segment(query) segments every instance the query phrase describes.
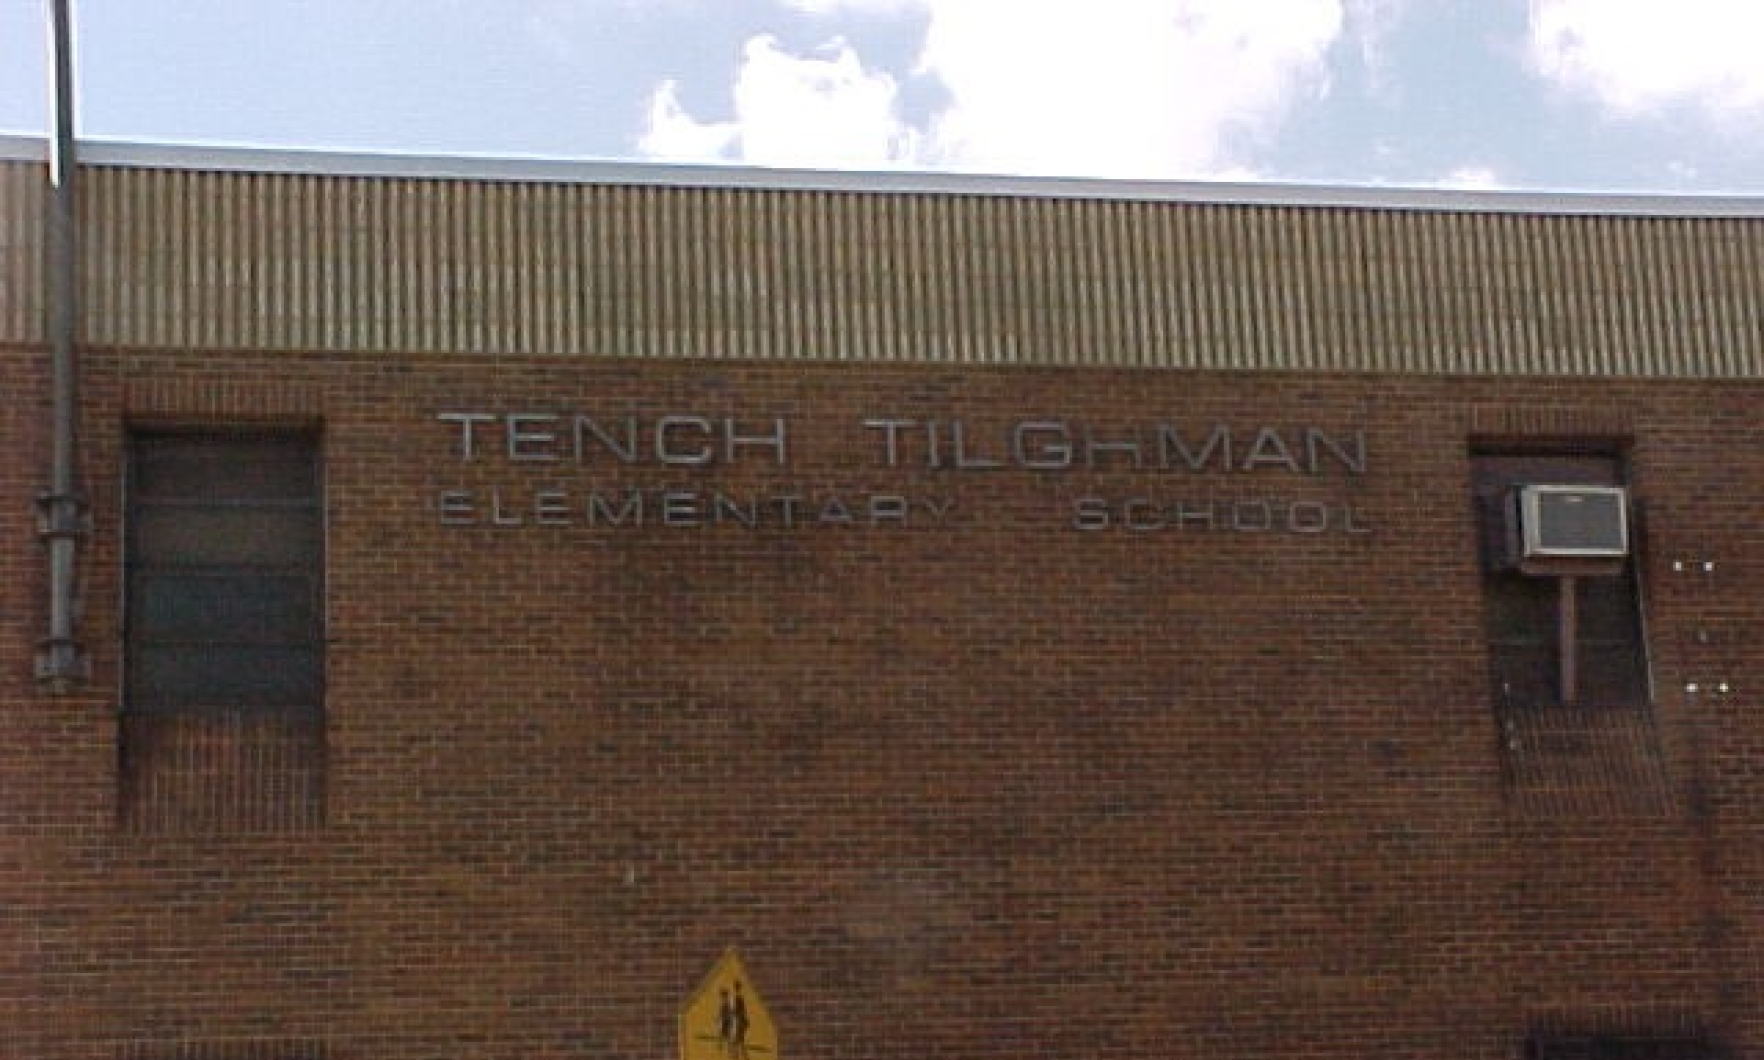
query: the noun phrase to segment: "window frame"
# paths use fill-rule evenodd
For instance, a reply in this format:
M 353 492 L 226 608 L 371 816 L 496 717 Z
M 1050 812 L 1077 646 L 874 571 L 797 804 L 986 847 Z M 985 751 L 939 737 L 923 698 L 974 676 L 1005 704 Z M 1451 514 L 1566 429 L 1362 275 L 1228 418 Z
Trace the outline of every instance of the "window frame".
M 1646 707 L 1653 702 L 1653 681 L 1642 564 L 1645 538 L 1641 510 L 1634 496 L 1628 443 L 1616 439 L 1472 440 L 1468 453 L 1470 490 L 1477 538 L 1481 624 L 1491 695 L 1496 706 L 1505 709 L 1611 708 Z M 1629 491 L 1629 552 L 1619 560 L 1555 560 L 1554 569 L 1521 571 L 1514 552 L 1516 531 L 1505 508 L 1509 495 L 1521 485 L 1621 486 Z M 1584 674 L 1588 658 L 1608 657 L 1613 651 L 1633 654 L 1619 669 L 1600 667 L 1600 677 L 1616 675 L 1603 690 L 1565 698 L 1561 692 L 1565 673 Z M 1528 636 L 1510 635 L 1498 625 L 1501 610 L 1536 608 L 1547 597 L 1547 627 Z M 1547 681 L 1519 681 L 1517 691 L 1507 677 L 1523 675 L 1524 666 L 1511 657 L 1540 647 L 1555 674 Z M 1560 645 L 1564 618 L 1577 625 L 1572 660 L 1564 667 Z M 1503 469 L 1502 463 L 1517 468 L 1534 463 L 1542 473 Z M 1562 609 L 1562 592 L 1576 593 L 1569 609 Z M 1548 695 L 1535 694 L 1537 688 L 1548 688 Z
M 327 680 L 327 523 L 325 468 L 322 433 L 314 423 L 193 423 L 180 421 L 131 423 L 125 428 L 122 511 L 121 596 L 119 699 L 123 713 L 133 715 L 164 713 L 285 713 L 323 718 Z M 177 579 L 295 581 L 305 618 L 297 635 L 224 637 L 179 636 L 162 633 L 143 636 L 144 608 L 140 580 Z M 145 649 L 174 649 L 179 645 L 222 653 L 242 646 L 307 654 L 303 695 L 272 700 L 220 701 L 198 697 L 181 703 L 169 696 L 138 694 Z M 180 444 L 229 446 L 274 445 L 294 449 L 306 462 L 299 495 L 285 496 L 165 495 L 144 499 L 140 480 L 142 455 L 154 447 Z M 180 509 L 237 513 L 305 512 L 309 517 L 297 521 L 295 532 L 308 538 L 291 546 L 299 555 L 288 562 L 219 562 L 169 563 L 157 558 L 143 559 L 140 539 L 146 512 L 163 513 Z

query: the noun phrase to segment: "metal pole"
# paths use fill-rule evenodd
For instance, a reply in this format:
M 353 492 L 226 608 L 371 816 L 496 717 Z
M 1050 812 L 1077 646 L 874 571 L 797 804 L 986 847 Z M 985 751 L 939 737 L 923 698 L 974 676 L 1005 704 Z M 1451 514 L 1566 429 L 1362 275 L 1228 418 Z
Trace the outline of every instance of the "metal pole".
M 39 498 L 39 534 L 47 542 L 49 553 L 49 634 L 37 658 L 37 676 L 60 687 L 87 676 L 87 661 L 75 635 L 77 541 L 85 529 L 85 503 L 76 490 L 78 393 L 75 348 L 78 314 L 75 248 L 75 133 L 71 19 L 68 0 L 48 0 L 54 132 L 49 162 L 47 333 L 51 349 L 51 447 L 49 487 Z
M 1559 616 L 1558 620 L 1559 696 L 1564 705 L 1574 705 L 1579 701 L 1578 630 L 1578 615 L 1577 578 L 1569 575 L 1559 577 Z

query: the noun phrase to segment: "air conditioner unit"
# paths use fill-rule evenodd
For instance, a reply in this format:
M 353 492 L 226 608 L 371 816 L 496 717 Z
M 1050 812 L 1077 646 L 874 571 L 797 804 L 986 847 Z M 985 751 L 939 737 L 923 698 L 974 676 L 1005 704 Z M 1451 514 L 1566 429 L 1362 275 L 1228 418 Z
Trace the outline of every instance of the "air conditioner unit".
M 1525 485 L 1517 490 L 1522 556 L 1525 560 L 1550 558 L 1622 558 L 1629 554 L 1627 490 L 1620 487 L 1569 485 Z

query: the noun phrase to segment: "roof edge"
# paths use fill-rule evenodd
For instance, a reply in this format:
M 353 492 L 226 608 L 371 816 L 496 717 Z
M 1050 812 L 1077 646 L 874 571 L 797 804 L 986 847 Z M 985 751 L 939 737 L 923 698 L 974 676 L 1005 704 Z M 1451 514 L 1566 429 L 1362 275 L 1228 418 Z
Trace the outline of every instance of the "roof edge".
M 1484 213 L 1764 218 L 1764 196 L 1467 190 L 1406 186 L 1094 179 L 889 170 L 851 171 L 480 155 L 439 155 L 80 140 L 80 162 L 95 166 L 354 177 L 902 194 L 919 194 L 1142 201 L 1205 204 Z M 46 139 L 0 134 L 0 161 L 44 162 L 47 158 Z

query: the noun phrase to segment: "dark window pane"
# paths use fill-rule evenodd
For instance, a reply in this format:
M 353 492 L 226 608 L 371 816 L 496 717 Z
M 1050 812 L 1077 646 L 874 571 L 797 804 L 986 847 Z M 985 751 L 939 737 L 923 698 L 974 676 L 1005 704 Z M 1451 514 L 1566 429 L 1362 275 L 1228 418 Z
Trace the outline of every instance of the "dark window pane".
M 318 491 L 314 448 L 306 439 L 185 435 L 140 439 L 134 459 L 134 491 L 141 499 L 296 499 L 316 497 Z
M 1719 1045 L 1702 1036 L 1677 1036 L 1645 1037 L 1622 1034 L 1591 1034 L 1587 1035 L 1534 1035 L 1525 1053 L 1532 1060 L 1715 1060 L 1732 1055 Z
M 1473 472 L 1477 483 L 1477 492 L 1505 490 L 1516 484 L 1566 484 L 1612 486 L 1623 485 L 1622 463 L 1617 457 L 1595 454 L 1560 454 L 1500 453 L 1475 455 Z
M 1581 699 L 1590 704 L 1613 705 L 1631 705 L 1640 703 L 1646 698 L 1643 694 L 1646 678 L 1642 657 L 1633 644 L 1625 642 L 1603 645 L 1589 644 L 1582 640 L 1579 652 Z
M 318 528 L 314 510 L 304 507 L 255 508 L 144 504 L 136 508 L 131 540 L 137 565 L 262 565 L 289 566 L 309 563 L 318 551 Z
M 1497 703 L 1512 706 L 1538 706 L 1557 701 L 1558 673 L 1557 649 L 1553 643 L 1491 645 L 1490 652 L 1490 673 Z
M 316 587 L 311 577 L 244 574 L 193 575 L 142 572 L 132 578 L 132 635 L 143 641 L 189 640 L 310 642 L 317 624 Z
M 1639 644 L 1638 620 L 1634 604 L 1634 590 L 1630 577 L 1626 574 L 1621 576 L 1584 578 L 1577 581 L 1577 594 L 1581 637 L 1583 642 L 1609 641 Z
M 127 688 L 130 708 L 160 710 L 184 707 L 319 707 L 322 696 L 322 530 L 313 444 L 305 438 L 236 434 L 177 433 L 137 437 L 132 453 L 128 519 Z
M 298 707 L 319 705 L 322 698 L 322 664 L 317 646 L 280 647 L 245 645 L 157 645 L 137 642 L 130 664 L 130 705 L 140 710 L 193 707 Z
M 1491 641 L 1499 643 L 1553 643 L 1555 639 L 1555 624 L 1559 603 L 1557 587 L 1553 579 L 1533 578 L 1515 574 L 1489 576 L 1485 585 L 1485 596 L 1488 636 Z

